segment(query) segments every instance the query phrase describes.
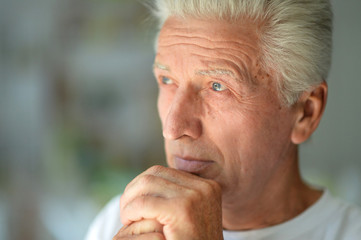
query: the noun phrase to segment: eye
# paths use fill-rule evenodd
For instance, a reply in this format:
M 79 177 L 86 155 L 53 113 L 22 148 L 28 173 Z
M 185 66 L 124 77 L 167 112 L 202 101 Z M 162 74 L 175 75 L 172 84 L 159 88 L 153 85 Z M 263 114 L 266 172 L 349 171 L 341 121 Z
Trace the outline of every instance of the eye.
M 224 85 L 218 82 L 213 82 L 212 85 L 212 90 L 217 91 L 222 91 L 227 89 Z
M 161 78 L 162 83 L 168 85 L 173 84 L 173 82 L 170 78 L 163 76 Z

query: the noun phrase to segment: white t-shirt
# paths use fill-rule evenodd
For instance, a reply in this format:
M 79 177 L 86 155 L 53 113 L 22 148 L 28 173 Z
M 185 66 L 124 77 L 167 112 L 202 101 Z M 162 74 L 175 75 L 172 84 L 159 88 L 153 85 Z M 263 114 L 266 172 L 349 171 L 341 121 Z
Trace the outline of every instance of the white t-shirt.
M 298 216 L 284 223 L 270 227 L 261 229 L 245 231 L 223 231 L 224 240 L 315 240 L 361 240 L 361 210 L 359 207 L 346 203 L 331 196 L 328 191 L 325 191 L 320 199 L 313 205 Z M 86 236 L 85 240 L 111 240 L 121 227 L 119 204 L 120 195 L 112 199 L 97 216 L 91 225 Z

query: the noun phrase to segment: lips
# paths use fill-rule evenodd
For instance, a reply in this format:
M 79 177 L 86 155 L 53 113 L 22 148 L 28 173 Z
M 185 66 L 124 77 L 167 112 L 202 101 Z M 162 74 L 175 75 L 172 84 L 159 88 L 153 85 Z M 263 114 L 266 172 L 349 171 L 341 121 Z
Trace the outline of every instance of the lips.
M 203 160 L 194 159 L 190 158 L 186 158 L 175 156 L 174 159 L 174 164 L 176 169 L 191 173 L 196 174 L 198 174 L 204 171 L 214 163 L 213 161 Z

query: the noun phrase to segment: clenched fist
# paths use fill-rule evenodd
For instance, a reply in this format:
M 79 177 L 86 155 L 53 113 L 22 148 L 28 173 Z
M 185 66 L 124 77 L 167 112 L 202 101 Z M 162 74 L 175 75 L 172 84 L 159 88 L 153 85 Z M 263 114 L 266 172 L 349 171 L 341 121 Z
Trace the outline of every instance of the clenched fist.
M 135 178 L 126 188 L 124 193 L 121 198 L 120 203 L 121 218 L 124 226 L 114 238 L 114 240 L 129 239 L 157 239 L 178 240 L 182 239 L 193 240 L 219 240 L 223 239 L 222 230 L 221 187 L 214 181 L 206 179 L 184 172 L 175 169 L 158 166 L 154 166 L 144 172 Z

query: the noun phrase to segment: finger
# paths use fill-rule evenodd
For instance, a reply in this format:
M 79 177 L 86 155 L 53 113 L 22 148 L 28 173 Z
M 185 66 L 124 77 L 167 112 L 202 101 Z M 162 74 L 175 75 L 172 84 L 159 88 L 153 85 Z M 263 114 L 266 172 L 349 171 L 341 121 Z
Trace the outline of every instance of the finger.
M 120 236 L 119 237 L 117 233 L 117 235 L 113 237 L 113 240 L 166 240 L 166 239 L 162 233 L 145 233 L 147 234 L 136 235 Z
M 137 183 L 137 181 L 145 175 L 151 175 L 161 177 L 179 185 L 191 187 L 194 182 L 194 180 L 199 181 L 203 180 L 207 181 L 204 179 L 192 174 L 178 170 L 166 167 L 157 165 L 152 167 L 151 167 L 139 175 L 130 182 L 127 186 L 125 190 L 125 191 L 129 188 L 133 187 L 133 185 Z
M 208 186 L 209 185 L 215 188 L 220 188 L 219 184 L 213 180 L 203 178 L 193 174 L 175 169 L 161 166 L 154 166 L 145 171 L 145 175 L 146 174 L 157 176 L 168 180 L 169 181 L 185 187 L 188 188 L 201 190 Z
M 143 219 L 154 219 L 158 220 L 160 224 L 165 225 L 169 223 L 169 213 L 172 212 L 174 213 L 173 216 L 177 216 L 176 211 L 184 206 L 177 206 L 177 201 L 170 201 L 167 199 L 155 196 L 148 195 L 144 196 L 137 196 L 123 208 L 122 213 L 122 222 L 125 226 L 135 222 L 139 221 Z
M 131 223 L 130 225 L 126 226 L 123 232 L 127 233 L 129 235 L 138 235 L 142 234 L 155 232 L 162 233 L 163 231 L 163 225 L 161 225 L 158 221 L 151 219 L 143 219 L 143 220 Z
M 127 224 L 141 220 L 144 218 L 149 219 L 156 219 L 163 227 L 163 234 L 169 239 L 191 239 L 187 234 L 193 234 L 195 231 L 201 234 L 202 228 L 206 227 L 210 231 L 219 234 L 222 230 L 221 201 L 217 200 L 212 197 L 204 198 L 198 195 L 188 196 L 184 198 L 168 199 L 147 195 L 149 196 L 138 196 L 124 208 L 122 218 L 122 223 Z M 213 239 L 208 237 L 203 239 Z
M 164 178 L 152 175 L 143 175 L 140 177 L 138 177 L 131 187 L 128 187 L 124 192 L 120 200 L 120 208 L 121 210 L 130 202 L 137 196 L 150 195 L 169 199 L 175 197 L 181 193 L 186 194 L 187 191 L 190 191 L 190 189 Z
M 202 179 L 196 176 L 173 169 L 171 169 L 159 166 L 156 166 L 149 169 L 132 181 L 131 187 L 129 185 L 121 198 L 120 206 L 122 222 L 124 225 L 131 223 L 132 219 L 128 217 L 128 214 L 124 214 L 125 210 L 129 212 L 137 212 L 138 214 L 142 213 L 136 205 L 140 203 L 131 203 L 137 198 L 143 196 L 153 196 L 158 202 L 163 202 L 168 205 L 169 201 L 160 201 L 161 199 L 165 200 L 170 199 L 170 203 L 176 201 L 180 198 L 187 198 L 187 196 L 191 199 L 197 199 L 201 196 L 206 199 L 212 196 L 220 196 L 221 190 L 219 186 L 216 182 Z M 173 182 L 172 179 L 176 179 L 177 182 L 184 177 L 188 178 L 181 182 L 183 184 L 183 185 Z M 159 216 L 154 215 L 146 216 L 144 214 L 143 218 L 154 218 Z M 139 214 L 133 221 L 141 220 L 142 219 Z M 192 181 L 194 177 L 196 181 Z M 190 182 L 191 183 L 184 184 L 186 182 Z M 141 197 L 139 201 L 143 201 Z M 159 210 L 158 206 L 155 210 Z M 177 208 L 179 206 L 173 206 Z
M 168 168 L 161 166 L 153 166 L 141 174 L 137 176 L 134 180 L 129 183 L 126 188 L 123 195 L 123 203 L 129 201 L 130 198 L 135 195 L 133 191 L 138 188 L 138 194 L 141 195 L 152 194 L 150 189 L 149 185 L 153 186 L 158 184 L 168 190 L 174 189 L 175 190 L 182 190 L 181 187 L 198 190 L 201 192 L 206 191 L 210 188 L 210 190 L 217 192 L 221 191 L 219 184 L 212 180 L 204 179 L 186 172 L 184 172 L 174 169 Z M 151 178 L 154 176 L 167 180 L 163 182 L 160 178 L 157 183 L 155 178 Z M 171 197 L 171 192 L 162 191 L 168 194 L 168 197 Z M 156 189 L 152 190 L 152 191 L 156 191 Z M 127 196 L 129 193 L 129 199 Z
M 125 226 L 119 230 L 117 234 L 113 239 L 113 240 L 124 239 L 148 239 L 164 239 L 163 232 L 163 225 L 162 225 L 157 221 L 153 219 L 143 219 L 143 220 L 136 222 L 134 222 L 129 225 Z

